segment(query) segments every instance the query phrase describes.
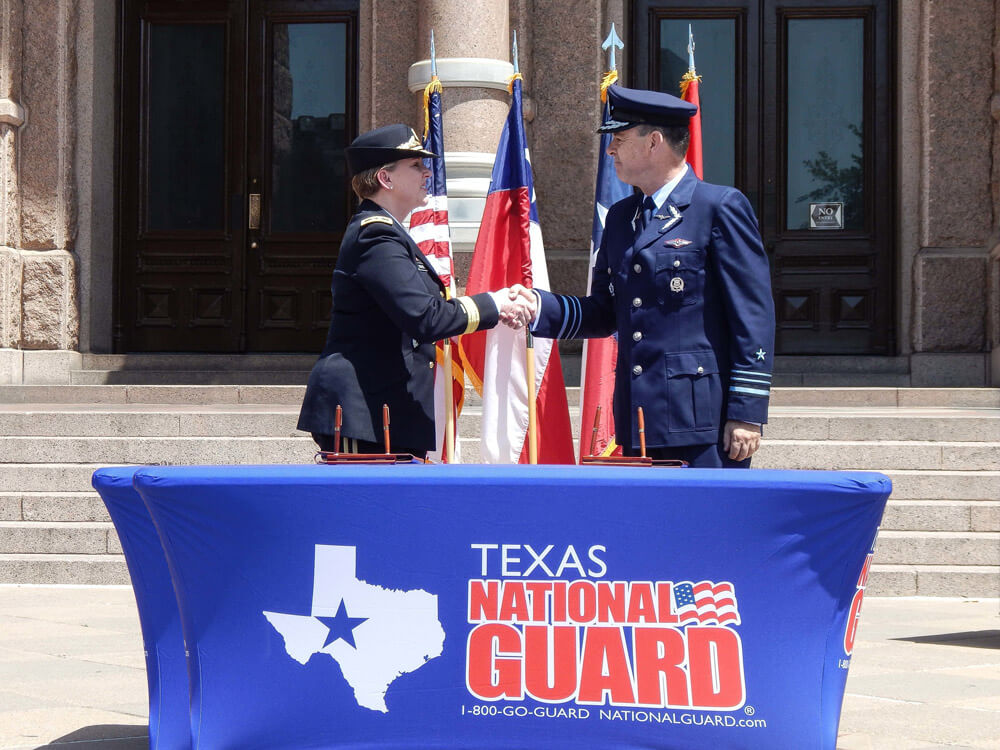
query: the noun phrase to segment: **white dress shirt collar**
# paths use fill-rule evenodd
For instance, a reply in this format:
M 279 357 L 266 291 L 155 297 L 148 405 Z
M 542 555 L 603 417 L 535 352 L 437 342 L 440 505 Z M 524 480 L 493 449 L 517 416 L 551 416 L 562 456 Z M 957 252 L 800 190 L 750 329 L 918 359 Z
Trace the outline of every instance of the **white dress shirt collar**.
M 660 188 L 651 196 L 658 211 L 665 202 L 669 196 L 686 174 L 689 168 L 686 162 L 679 174 Z

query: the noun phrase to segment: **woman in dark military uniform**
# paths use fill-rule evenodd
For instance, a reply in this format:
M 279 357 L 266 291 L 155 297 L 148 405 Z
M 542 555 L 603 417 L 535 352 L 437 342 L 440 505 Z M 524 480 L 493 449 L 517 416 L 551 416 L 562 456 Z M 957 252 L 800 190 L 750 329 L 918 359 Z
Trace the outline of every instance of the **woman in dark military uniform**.
M 423 149 L 413 130 L 401 123 L 362 134 L 345 151 L 353 177 L 352 186 L 361 203 L 345 232 L 333 276 L 331 321 L 324 350 L 311 373 L 297 427 L 311 433 L 322 450 L 332 450 L 336 406 L 342 406 L 342 450 L 352 452 L 382 452 L 382 405 L 388 405 L 391 417 L 392 450 L 422 456 L 435 447 L 433 388 L 435 364 L 435 340 L 496 326 L 502 310 L 505 321 L 515 314 L 506 291 L 446 300 L 442 281 L 401 224 L 407 215 L 425 201 L 428 172 L 422 158 L 439 158 Z

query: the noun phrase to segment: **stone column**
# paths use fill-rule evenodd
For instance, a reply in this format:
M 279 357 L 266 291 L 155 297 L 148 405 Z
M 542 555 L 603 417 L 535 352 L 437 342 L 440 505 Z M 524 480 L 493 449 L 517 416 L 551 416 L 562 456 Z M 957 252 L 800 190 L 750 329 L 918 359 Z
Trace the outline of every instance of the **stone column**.
M 995 0 L 974 0 L 963 4 L 962 14 L 954 14 L 954 5 L 943 0 L 924 0 L 921 22 L 921 49 L 925 65 L 919 82 L 922 124 L 922 147 L 919 248 L 914 259 L 914 318 L 911 381 L 914 386 L 981 386 L 987 383 L 987 281 L 988 241 L 993 231 L 990 160 L 983 156 L 991 152 L 994 127 L 989 104 L 994 91 L 993 33 L 996 17 Z
M 438 76 L 444 88 L 443 107 L 445 154 L 448 175 L 449 217 L 459 286 L 464 284 L 484 206 L 498 140 L 509 108 L 507 82 L 513 72 L 510 56 L 510 11 L 507 0 L 420 0 L 417 50 L 420 60 L 410 67 L 408 81 L 410 90 L 417 94 L 417 120 L 423 122 L 422 92 L 430 79 L 430 30 L 434 29 Z
M 21 245 L 23 266 L 21 348 L 28 350 L 72 350 L 77 347 L 78 321 L 75 284 L 75 260 L 72 253 L 75 238 L 76 204 L 73 176 L 73 161 L 75 150 L 75 114 L 74 107 L 76 68 L 73 56 L 75 30 L 78 22 L 76 0 L 27 0 L 24 13 L 23 38 L 22 97 L 28 118 L 21 131 L 19 182 L 21 197 Z
M 619 34 L 630 44 L 629 35 L 622 24 L 623 10 L 620 0 L 535 0 L 531 3 L 532 53 L 532 96 L 535 103 L 532 127 L 535 182 L 540 217 L 542 222 L 550 281 L 554 290 L 574 294 L 586 293 L 592 233 L 593 203 L 600 136 L 595 132 L 601 117 L 599 85 L 608 63 L 608 56 L 600 48 L 614 20 Z M 627 54 L 618 53 L 616 61 L 621 80 L 625 82 Z M 572 36 L 568 35 L 566 25 L 557 19 L 572 19 Z
M 991 194 L 993 210 L 992 214 L 994 228 L 990 243 L 991 249 L 988 265 L 988 293 L 987 298 L 989 347 L 991 352 L 989 384 L 995 387 L 1000 386 L 1000 0 L 994 1 L 993 64 L 993 94 L 990 104 L 992 119 L 992 167 Z
M 79 22 L 75 34 L 74 54 L 77 71 L 75 89 L 75 160 L 73 165 L 76 212 L 75 237 L 72 248 L 77 268 L 77 292 L 80 314 L 80 352 L 112 352 L 114 285 L 114 235 L 115 177 L 114 170 L 115 134 L 116 0 L 77 0 Z
M 21 35 L 23 12 L 21 0 L 0 0 L 0 384 L 22 382 L 22 358 L 19 350 L 21 322 L 21 256 L 17 249 L 20 245 L 20 218 L 17 165 L 18 132 L 24 123 L 25 113 L 20 101 L 21 61 L 22 54 Z
M 364 0 L 359 11 L 359 98 L 358 127 L 360 132 L 397 122 L 413 122 L 412 98 L 407 89 L 407 69 L 419 57 L 419 41 L 414 31 L 417 27 L 420 0 Z
M 77 15 L 76 0 L 0 0 L 0 249 L 0 347 L 7 349 L 0 361 L 0 382 L 68 381 L 68 369 L 78 361 L 78 317 L 73 249 L 76 201 L 73 179 L 75 67 L 73 52 Z

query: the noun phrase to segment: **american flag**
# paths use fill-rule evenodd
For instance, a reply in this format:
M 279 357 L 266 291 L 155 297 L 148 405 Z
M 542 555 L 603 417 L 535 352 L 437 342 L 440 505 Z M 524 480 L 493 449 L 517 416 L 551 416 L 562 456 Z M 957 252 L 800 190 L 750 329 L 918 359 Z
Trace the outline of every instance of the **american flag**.
M 448 216 L 445 159 L 424 159 L 425 165 L 432 173 L 429 179 L 427 200 L 423 206 L 414 210 L 410 217 L 410 233 L 424 254 L 431 262 L 435 270 L 448 289 L 451 296 L 455 295 L 455 288 Z M 423 148 L 444 157 L 440 82 L 434 76 L 426 94 L 426 129 L 423 140 Z
M 443 157 L 425 160 L 425 165 L 431 172 L 426 203 L 410 214 L 409 229 L 411 235 L 446 287 L 449 298 L 455 297 L 456 293 L 448 218 L 446 179 L 443 138 L 441 95 L 442 87 L 435 74 L 425 91 L 425 129 L 422 147 Z M 444 342 L 437 342 L 437 366 L 435 378 L 435 419 L 437 430 L 436 443 L 439 449 L 430 453 L 431 459 L 442 460 L 444 455 L 445 389 Z M 452 366 L 451 379 L 456 428 L 455 443 L 455 460 L 458 460 L 457 424 L 464 400 L 465 374 L 457 337 L 453 337 L 451 349 Z
M 684 581 L 673 585 L 675 611 L 681 625 L 693 623 L 702 624 L 711 623 L 740 625 L 740 620 L 733 584 L 729 582 L 715 583 L 707 580 L 696 583 Z

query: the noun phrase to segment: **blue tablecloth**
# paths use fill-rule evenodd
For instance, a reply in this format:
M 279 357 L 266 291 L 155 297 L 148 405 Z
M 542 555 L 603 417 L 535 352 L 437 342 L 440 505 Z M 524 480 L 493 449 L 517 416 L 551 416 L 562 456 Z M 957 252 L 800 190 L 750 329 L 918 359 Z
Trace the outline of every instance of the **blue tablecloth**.
M 153 467 L 99 470 L 93 481 L 109 505 L 132 574 L 147 646 L 152 717 L 157 702 L 158 735 L 150 728 L 152 747 L 255 748 L 353 747 L 540 748 L 834 748 L 853 635 L 876 533 L 891 484 L 875 473 L 650 469 L 646 467 L 404 466 Z M 172 619 L 176 602 L 187 648 L 188 695 L 177 687 L 179 646 Z M 181 700 L 188 700 L 190 738 L 179 720 Z

